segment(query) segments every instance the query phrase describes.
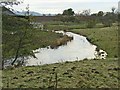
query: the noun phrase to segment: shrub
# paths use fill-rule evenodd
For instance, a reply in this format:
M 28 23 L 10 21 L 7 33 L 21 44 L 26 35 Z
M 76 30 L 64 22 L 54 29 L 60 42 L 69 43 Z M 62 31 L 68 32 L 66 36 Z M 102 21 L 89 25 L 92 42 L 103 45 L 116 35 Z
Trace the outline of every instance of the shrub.
M 88 21 L 88 22 L 86 26 L 88 28 L 93 28 L 96 24 L 97 23 L 93 20 L 92 20 Z
M 104 27 L 111 27 L 112 25 L 112 20 L 102 20 L 102 23 Z

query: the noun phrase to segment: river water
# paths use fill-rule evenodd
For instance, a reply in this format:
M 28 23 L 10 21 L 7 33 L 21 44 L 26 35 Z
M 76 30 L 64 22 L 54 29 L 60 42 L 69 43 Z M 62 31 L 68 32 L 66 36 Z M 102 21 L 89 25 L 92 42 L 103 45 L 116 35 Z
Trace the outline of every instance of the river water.
M 56 49 L 46 48 L 48 47 L 44 48 L 41 48 L 34 51 L 35 53 L 36 51 L 39 52 L 35 54 L 37 58 L 32 58 L 32 57 L 28 59 L 27 60 L 27 64 L 26 64 L 27 66 L 38 65 L 49 64 L 54 63 L 58 63 L 67 61 L 71 61 L 82 60 L 87 58 L 88 59 L 93 59 L 95 58 L 95 54 L 96 46 L 91 44 L 86 38 L 86 37 L 70 32 L 63 33 L 65 32 L 61 31 L 56 31 L 56 33 L 61 33 L 65 34 L 69 36 L 73 36 L 73 40 L 72 41 L 67 43 L 67 45 L 65 45 L 61 46 Z

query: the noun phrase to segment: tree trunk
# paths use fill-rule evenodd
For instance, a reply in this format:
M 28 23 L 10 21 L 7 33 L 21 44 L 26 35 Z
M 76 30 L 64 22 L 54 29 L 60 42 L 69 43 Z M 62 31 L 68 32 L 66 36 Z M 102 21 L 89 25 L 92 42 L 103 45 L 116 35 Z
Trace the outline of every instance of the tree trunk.
M 19 50 L 20 52 L 22 42 L 26 34 L 26 32 L 25 30 L 23 37 L 21 37 L 19 41 L 17 50 L 15 56 L 15 58 L 11 64 L 11 65 L 15 65 L 14 64 L 17 59 L 19 55 Z

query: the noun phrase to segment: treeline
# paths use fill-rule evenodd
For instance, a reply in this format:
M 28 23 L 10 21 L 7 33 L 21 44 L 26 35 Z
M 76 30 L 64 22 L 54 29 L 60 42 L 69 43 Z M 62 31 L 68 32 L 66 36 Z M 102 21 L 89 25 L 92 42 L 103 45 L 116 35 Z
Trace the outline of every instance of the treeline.
M 111 12 L 107 12 L 99 11 L 98 13 L 90 14 L 90 10 L 83 10 L 83 12 L 78 14 L 75 14 L 73 10 L 71 8 L 66 10 L 64 10 L 62 14 L 58 14 L 55 20 L 58 21 L 66 22 L 70 22 L 85 23 L 83 22 L 87 23 L 89 28 L 95 27 L 94 26 L 95 24 L 100 23 L 102 23 L 106 28 L 108 26 L 109 28 L 112 24 L 113 23 L 114 23 L 118 21 L 118 14 L 119 13 L 115 12 L 115 8 L 113 7 Z

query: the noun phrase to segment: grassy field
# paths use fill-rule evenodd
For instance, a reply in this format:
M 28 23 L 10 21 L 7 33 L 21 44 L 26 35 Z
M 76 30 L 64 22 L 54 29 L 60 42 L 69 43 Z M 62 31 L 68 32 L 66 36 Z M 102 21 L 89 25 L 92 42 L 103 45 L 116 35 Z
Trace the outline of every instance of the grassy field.
M 64 22 L 56 21 L 53 21 L 49 22 L 43 22 L 43 23 L 45 26 L 44 27 L 49 30 L 67 30 L 80 29 L 87 29 L 88 27 L 88 22 L 83 21 L 78 23 L 76 22 Z M 105 26 L 101 23 L 95 23 L 97 24 L 92 23 L 94 24 L 93 27 L 94 28 L 102 28 Z M 90 24 L 90 23 L 89 22 L 89 24 Z
M 118 60 L 116 60 L 112 59 L 112 60 L 107 59 L 105 60 L 90 60 L 78 61 L 61 63 L 57 64 L 59 63 L 48 65 L 38 66 L 32 67 L 34 66 L 28 67 L 24 67 L 16 68 L 12 70 L 4 70 L 3 73 L 3 87 L 6 88 L 51 88 L 55 87 L 55 83 L 56 81 L 55 77 L 55 73 L 57 73 L 57 87 L 60 88 L 118 88 L 118 80 L 120 80 L 120 78 L 118 75 L 118 70 L 120 70 L 120 69 L 118 66 Z M 56 71 L 52 71 L 55 69 L 56 67 Z

